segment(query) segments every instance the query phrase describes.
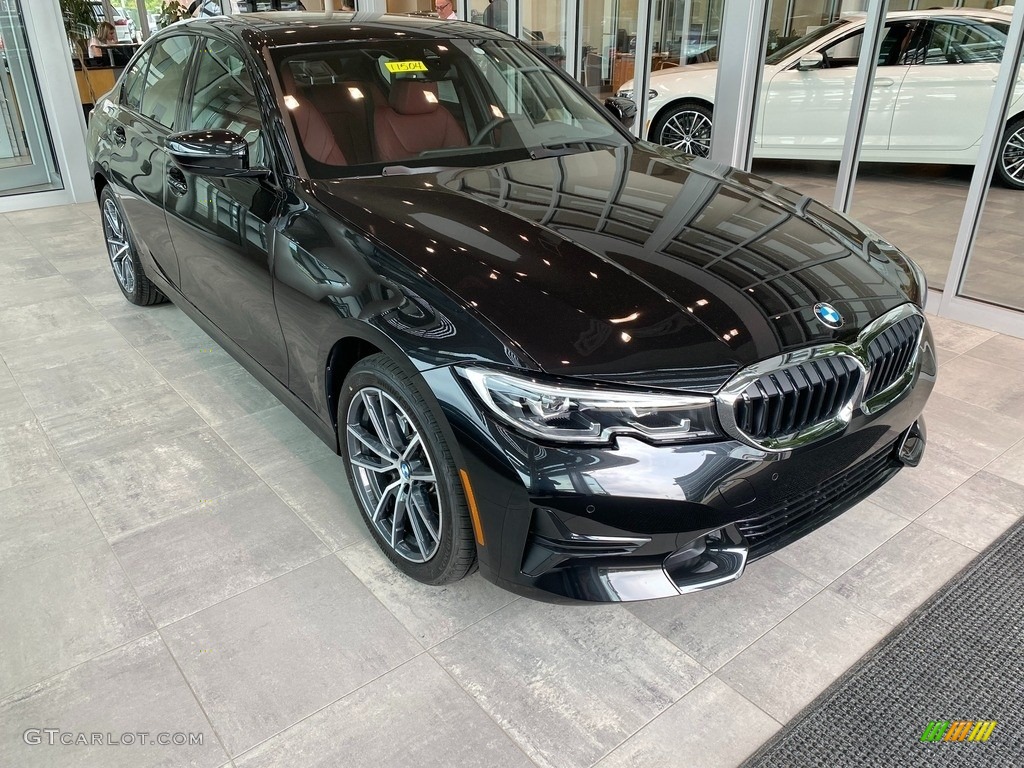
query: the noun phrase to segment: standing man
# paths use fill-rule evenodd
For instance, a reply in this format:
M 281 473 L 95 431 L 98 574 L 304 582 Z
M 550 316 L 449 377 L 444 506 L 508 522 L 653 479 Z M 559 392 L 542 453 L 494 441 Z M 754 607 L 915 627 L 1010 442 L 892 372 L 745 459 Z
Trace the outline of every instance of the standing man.
M 457 20 L 458 18 L 451 0 L 435 0 L 434 6 L 439 18 L 445 20 Z

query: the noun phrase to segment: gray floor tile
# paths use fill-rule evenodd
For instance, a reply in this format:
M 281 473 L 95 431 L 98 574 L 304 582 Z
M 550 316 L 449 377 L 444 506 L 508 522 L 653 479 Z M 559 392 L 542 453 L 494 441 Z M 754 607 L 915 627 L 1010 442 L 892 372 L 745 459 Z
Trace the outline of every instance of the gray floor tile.
M 68 467 L 71 475 L 105 535 L 112 540 L 136 530 L 176 515 L 201 503 L 258 483 L 258 477 L 208 427 L 197 431 L 166 439 L 152 440 L 130 446 L 121 452 L 98 457 L 92 462 L 73 463 Z
M 269 470 L 293 467 L 335 457 L 334 452 L 297 417 L 283 405 L 277 406 L 219 424 L 215 428 L 219 435 L 254 469 L 259 473 Z
M 584 766 L 592 764 L 684 695 L 709 674 L 705 669 L 620 606 L 591 606 L 570 608 L 520 599 L 436 647 L 430 652 L 539 766 Z
M 43 257 L 33 252 L 26 251 L 24 255 L 16 258 L 12 258 L 13 254 L 8 253 L 6 258 L 0 261 L 0 281 L 10 284 L 46 277 L 52 277 L 60 274 L 53 265 Z
M 65 766 L 80 768 L 173 768 L 180 766 L 200 768 L 221 766 L 228 758 L 158 635 L 153 633 L 89 661 L 17 695 L 0 701 L 0 765 L 22 768 Z M 27 728 L 56 728 L 72 742 L 82 733 L 88 741 L 94 733 L 119 743 L 125 733 L 133 744 L 60 744 L 61 734 L 53 734 L 55 744 L 49 744 L 49 734 L 40 734 L 41 743 L 26 744 L 24 735 Z M 184 733 L 186 744 L 153 744 L 164 733 L 167 740 Z M 202 744 L 187 744 L 190 737 Z
M 983 467 L 1024 437 L 1024 422 L 970 403 L 938 393 L 933 393 L 924 412 L 928 436 L 928 451 L 944 449 L 976 468 Z
M 231 356 L 208 337 L 205 341 L 194 337 L 153 342 L 139 347 L 138 352 L 162 375 L 170 381 L 190 376 L 205 374 L 221 367 L 238 365 Z
M 977 471 L 976 467 L 964 461 L 956 451 L 944 447 L 940 445 L 928 445 L 921 464 L 917 467 L 903 469 L 885 485 L 870 496 L 871 502 L 910 521 L 916 518 L 963 483 Z
M 76 330 L 84 325 L 100 323 L 102 318 L 93 306 L 84 298 L 79 296 L 53 298 L 38 304 L 11 307 L 0 304 L 0 343 L 66 333 Z M 29 285 L 42 280 L 14 284 L 16 285 Z
M 349 487 L 340 458 L 332 453 L 328 458 L 307 465 L 285 466 L 264 470 L 259 474 L 269 486 L 283 498 L 332 551 L 337 550 L 368 538 L 369 533 Z
M 64 470 L 57 455 L 37 421 L 30 418 L 20 422 L 5 424 L 0 421 L 0 489 L 6 488 Z
M 208 426 L 194 410 L 166 382 L 154 387 L 133 391 L 113 399 L 94 402 L 79 408 L 65 410 L 47 417 L 41 421 L 42 428 L 63 460 L 69 464 L 90 463 L 101 457 L 124 451 L 138 443 L 149 442 L 155 439 L 169 439 Z
M 404 625 L 423 646 L 428 648 L 446 639 L 504 606 L 515 599 L 515 595 L 492 584 L 476 573 L 456 583 L 442 586 L 430 586 L 419 583 L 406 576 L 387 559 L 374 541 L 370 540 L 344 549 L 337 554 L 345 564 Z
M 73 284 L 62 276 L 51 276 L 24 282 L 0 282 L 0 308 L 7 310 L 26 307 L 66 298 L 76 298 L 78 294 Z
M 916 523 L 912 523 L 847 572 L 830 587 L 857 605 L 892 624 L 898 623 L 955 574 L 975 556 L 975 552 Z
M 164 341 L 176 341 L 193 344 L 199 347 L 207 347 L 213 344 L 209 336 L 185 314 L 171 303 L 141 308 L 134 306 L 135 312 L 111 318 L 109 322 L 129 343 L 136 347 L 144 347 Z
M 231 755 L 237 755 L 421 653 L 419 645 L 337 558 L 328 556 L 160 630 Z
M 53 554 L 70 550 L 92 541 L 102 539 L 102 535 L 91 514 L 66 472 L 62 471 L 35 478 L 0 493 L 0 576 Z
M 244 416 L 272 408 L 280 403 L 276 398 L 241 366 L 236 364 L 217 367 L 197 374 L 171 379 L 173 386 L 210 425 L 230 423 Z
M 718 669 L 821 590 L 821 585 L 778 560 L 765 558 L 749 566 L 738 581 L 714 589 L 673 598 L 629 604 L 628 610 L 673 642 L 691 657 L 710 670 Z M 728 631 L 715 631 L 716 627 L 728 627 Z
M 996 336 L 995 332 L 973 326 L 947 318 L 929 314 L 928 319 L 937 345 L 955 352 L 963 353 Z
M 885 622 L 826 589 L 816 596 L 717 672 L 719 678 L 781 723 L 785 723 L 884 636 L 891 627 Z
M 417 657 L 267 741 L 234 761 L 239 768 L 360 768 L 408 768 L 412 766 L 433 766 L 533 768 L 533 764 L 459 686 L 428 655 Z
M 136 351 L 128 349 L 115 354 L 103 352 L 75 360 L 73 366 L 70 361 L 51 366 L 35 366 L 21 370 L 5 355 L 32 408 L 42 418 L 53 416 L 72 408 L 83 407 L 100 400 L 131 395 L 139 390 L 164 385 L 164 380 Z
M 1002 335 L 998 335 L 970 349 L 969 356 L 990 362 L 1024 372 L 1024 340 Z
M 1021 441 L 996 459 L 986 467 L 986 471 L 1003 478 L 1024 485 L 1024 441 Z
M 738 765 L 779 729 L 780 724 L 715 676 L 711 676 L 597 764 L 597 768 L 646 768 L 684 765 L 688 768 L 731 768 Z
M 944 366 L 935 386 L 935 391 L 982 407 L 1019 421 L 1024 421 L 1024 387 L 1008 386 L 1021 378 L 1020 373 L 1012 368 L 964 355 Z
M 774 553 L 773 557 L 785 563 L 821 584 L 829 584 L 908 524 L 908 520 L 886 510 L 870 501 L 863 501 L 816 531 Z
M 1024 486 L 985 472 L 980 472 L 917 519 L 917 523 L 967 547 L 980 552 L 1021 517 L 1024 513 Z
M 6 618 L 0 625 L 0 645 L 5 651 L 0 657 L 0 697 L 34 683 L 151 631 L 153 627 L 120 566 L 106 542 L 94 542 L 72 551 L 55 555 L 5 575 L 0 581 L 0 614 Z
M 161 626 L 214 604 L 327 554 L 327 549 L 279 497 L 262 483 L 251 488 L 222 496 L 187 512 L 126 536 L 114 544 L 114 550 L 154 621 Z

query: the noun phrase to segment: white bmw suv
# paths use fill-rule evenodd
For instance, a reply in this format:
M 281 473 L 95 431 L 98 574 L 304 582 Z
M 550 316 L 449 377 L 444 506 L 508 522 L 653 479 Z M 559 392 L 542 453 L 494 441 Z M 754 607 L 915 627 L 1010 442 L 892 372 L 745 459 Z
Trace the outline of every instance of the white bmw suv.
M 861 160 L 869 161 L 974 164 L 1009 29 L 1008 10 L 945 10 L 891 13 L 887 16 L 867 121 Z M 768 55 L 763 76 L 754 145 L 755 157 L 798 159 L 840 159 L 845 133 L 865 20 L 860 16 L 839 19 Z M 718 65 L 711 63 L 669 68 L 651 74 L 646 138 L 705 157 L 709 150 Z M 1019 71 L 997 162 L 997 177 L 1011 188 L 1024 189 L 1024 79 Z M 622 85 L 617 95 L 633 98 L 633 81 Z

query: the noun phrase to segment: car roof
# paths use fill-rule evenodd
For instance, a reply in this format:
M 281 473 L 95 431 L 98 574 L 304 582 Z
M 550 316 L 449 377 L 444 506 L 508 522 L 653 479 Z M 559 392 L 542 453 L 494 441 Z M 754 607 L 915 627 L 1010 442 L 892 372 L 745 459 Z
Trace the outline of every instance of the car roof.
M 292 12 L 272 11 L 187 20 L 171 26 L 194 29 L 215 28 L 227 31 L 245 39 L 252 45 L 280 46 L 338 41 L 422 39 L 513 39 L 505 33 L 477 24 L 412 15 L 338 12 L 331 14 L 308 11 Z

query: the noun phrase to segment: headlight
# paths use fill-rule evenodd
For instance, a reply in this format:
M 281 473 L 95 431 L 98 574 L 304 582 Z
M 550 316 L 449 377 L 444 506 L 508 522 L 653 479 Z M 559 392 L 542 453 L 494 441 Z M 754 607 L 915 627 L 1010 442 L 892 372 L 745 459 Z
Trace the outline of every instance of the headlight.
M 625 98 L 633 100 L 634 89 L 630 88 L 620 89 L 617 94 L 618 97 Z M 648 92 L 648 99 L 653 99 L 658 96 L 658 92 L 651 88 Z
M 653 442 L 698 442 L 718 436 L 713 398 L 624 391 L 544 381 L 530 377 L 487 369 L 459 368 L 481 400 L 496 417 L 530 436 L 558 442 L 591 443 L 607 443 L 614 434 L 632 435 Z

